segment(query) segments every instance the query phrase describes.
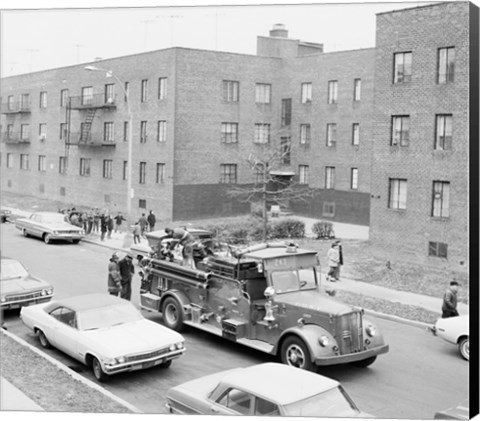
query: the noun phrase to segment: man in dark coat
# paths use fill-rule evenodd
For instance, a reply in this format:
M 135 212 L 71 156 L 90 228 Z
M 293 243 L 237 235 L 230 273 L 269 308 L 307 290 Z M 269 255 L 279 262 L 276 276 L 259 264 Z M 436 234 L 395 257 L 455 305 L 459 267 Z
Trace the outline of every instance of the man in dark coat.
M 131 287 L 133 275 L 135 271 L 134 270 L 133 259 L 131 255 L 127 254 L 124 258 L 120 260 L 118 264 L 121 278 L 121 283 L 122 289 L 121 294 L 121 298 L 128 300 L 131 300 L 131 294 L 132 290 Z
M 147 219 L 149 226 L 149 230 L 152 231 L 154 230 L 156 222 L 156 218 L 152 210 L 150 210 L 149 214 L 147 218 Z
M 457 299 L 458 285 L 459 285 L 457 281 L 450 281 L 450 287 L 446 291 L 444 295 L 442 307 L 442 318 L 447 318 L 452 317 L 459 316 L 457 309 Z
M 118 260 L 118 256 L 115 251 L 109 261 L 108 268 L 108 291 L 111 295 L 118 296 L 121 291 L 121 279 L 119 269 Z

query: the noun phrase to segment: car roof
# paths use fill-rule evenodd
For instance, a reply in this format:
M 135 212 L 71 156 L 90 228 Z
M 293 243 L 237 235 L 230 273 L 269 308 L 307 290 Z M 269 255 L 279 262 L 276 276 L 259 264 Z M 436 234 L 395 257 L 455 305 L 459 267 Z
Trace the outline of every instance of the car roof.
M 64 215 L 60 213 L 59 212 L 49 211 L 34 211 L 36 212 L 32 212 L 32 214 L 47 215 Z
M 340 384 L 336 381 L 318 374 L 283 364 L 275 363 L 265 363 L 225 373 L 227 374 L 221 379 L 221 383 L 242 389 L 253 393 L 258 396 L 264 397 L 283 405 L 298 401 L 334 388 Z M 284 385 L 284 387 L 279 387 L 279 385 Z
M 289 251 L 288 247 L 270 247 L 272 248 L 267 248 L 260 250 L 245 253 L 244 257 L 248 258 L 261 259 L 265 259 L 283 257 L 289 257 L 297 255 L 314 255 L 318 253 L 315 251 L 305 249 L 297 248 L 293 251 Z
M 89 294 L 61 299 L 56 300 L 53 302 L 51 302 L 51 307 L 65 306 L 72 310 L 77 311 L 81 311 L 106 307 L 113 305 L 122 305 L 120 304 L 129 305 L 130 302 L 114 296 L 104 293 L 95 293 L 93 294 Z

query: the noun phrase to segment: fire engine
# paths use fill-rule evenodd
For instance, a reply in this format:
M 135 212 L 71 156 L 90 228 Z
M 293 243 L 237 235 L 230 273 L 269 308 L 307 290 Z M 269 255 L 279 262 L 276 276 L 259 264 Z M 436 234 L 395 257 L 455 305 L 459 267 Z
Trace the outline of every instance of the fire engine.
M 164 325 L 179 332 L 185 324 L 249 347 L 277 356 L 286 364 L 313 371 L 319 366 L 349 363 L 364 367 L 373 363 L 379 354 L 389 352 L 379 329 L 364 317 L 364 310 L 340 302 L 322 290 L 320 266 L 316 252 L 300 248 L 291 243 L 265 243 L 254 246 L 210 255 L 197 261 L 195 268 L 182 265 L 181 261 L 175 259 L 143 258 L 143 276 L 141 290 L 141 308 L 162 313 Z

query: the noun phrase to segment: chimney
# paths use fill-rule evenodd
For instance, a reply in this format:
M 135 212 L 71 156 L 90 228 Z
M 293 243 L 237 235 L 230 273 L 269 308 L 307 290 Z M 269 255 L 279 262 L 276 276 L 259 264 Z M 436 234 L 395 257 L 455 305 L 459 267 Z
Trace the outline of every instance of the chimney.
M 269 33 L 270 37 L 275 37 L 288 38 L 288 30 L 287 30 L 285 25 L 280 23 L 278 24 L 274 24 L 272 28 Z

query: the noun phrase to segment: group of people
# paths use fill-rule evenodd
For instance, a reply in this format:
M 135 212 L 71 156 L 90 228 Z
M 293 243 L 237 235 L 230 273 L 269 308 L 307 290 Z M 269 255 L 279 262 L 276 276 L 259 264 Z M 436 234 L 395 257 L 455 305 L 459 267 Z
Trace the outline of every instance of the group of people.
M 132 286 L 132 281 L 135 271 L 133 263 L 133 258 L 130 254 L 126 254 L 122 259 L 120 259 L 117 252 L 114 252 L 111 257 L 108 264 L 108 291 L 111 295 L 118 296 L 127 300 L 131 300 Z
M 133 227 L 133 239 L 135 244 L 140 243 L 142 237 L 145 238 L 145 233 L 150 231 L 154 231 L 156 223 L 156 217 L 152 210 L 150 210 L 148 216 L 145 216 L 145 213 L 142 213 L 141 217 L 135 223 Z

